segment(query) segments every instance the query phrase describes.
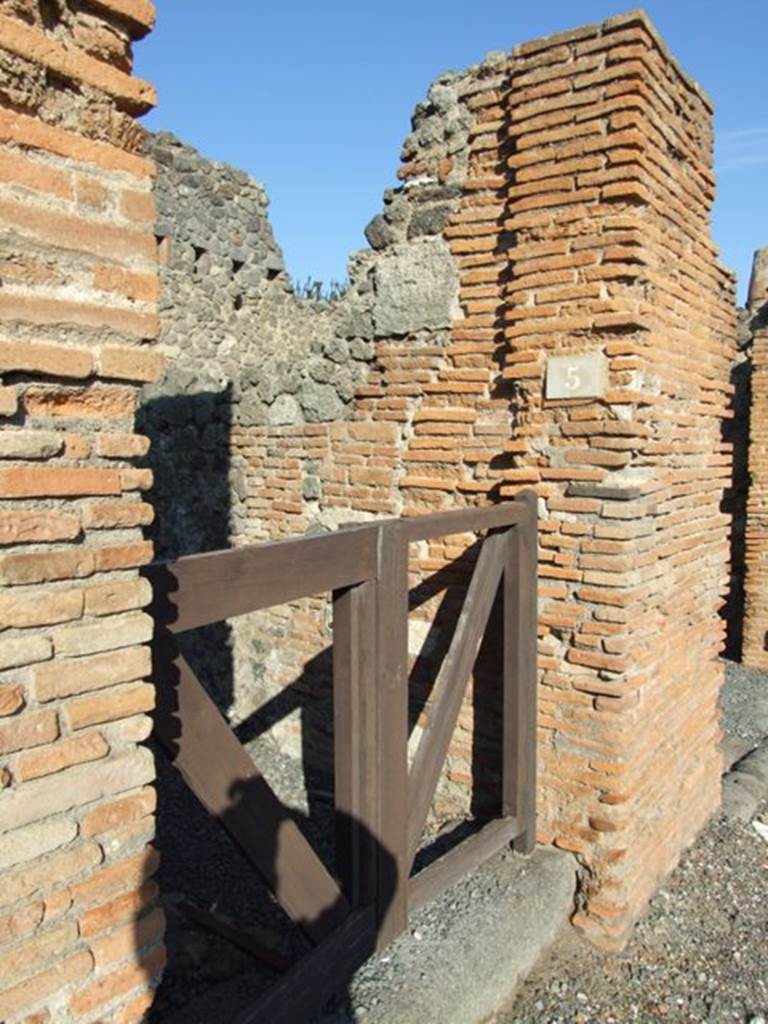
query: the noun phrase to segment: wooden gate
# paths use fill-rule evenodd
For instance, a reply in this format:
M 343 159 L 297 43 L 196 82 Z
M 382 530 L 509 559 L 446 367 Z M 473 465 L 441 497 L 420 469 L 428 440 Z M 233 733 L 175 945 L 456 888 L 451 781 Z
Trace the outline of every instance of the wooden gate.
M 435 896 L 506 844 L 530 853 L 535 839 L 536 636 L 536 495 L 526 491 L 512 501 L 487 507 L 353 526 L 334 533 L 184 557 L 147 568 L 155 592 L 157 701 L 155 733 L 200 801 L 229 831 L 291 918 L 300 924 L 314 947 L 288 970 L 241 1020 L 240 1024 L 301 1021 L 339 990 L 362 962 L 405 930 L 409 912 Z M 176 633 L 328 590 L 333 594 L 334 783 L 336 820 L 336 878 L 325 867 L 181 655 L 172 636 Z M 499 586 L 503 585 L 502 815 L 415 875 L 411 870 L 479 648 Z M 427 723 L 409 767 L 408 748 L 408 544 L 428 538 L 486 530 L 456 627 L 435 684 Z

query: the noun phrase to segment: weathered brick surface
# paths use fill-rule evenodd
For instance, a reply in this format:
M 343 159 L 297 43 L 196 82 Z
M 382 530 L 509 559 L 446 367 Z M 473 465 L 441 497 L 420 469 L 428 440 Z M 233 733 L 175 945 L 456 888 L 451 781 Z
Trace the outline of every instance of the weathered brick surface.
M 377 285 L 371 311 L 373 358 L 344 420 L 246 423 L 240 407 L 227 441 L 233 509 L 231 538 L 235 543 L 279 537 L 381 515 L 409 515 L 495 500 L 533 486 L 540 498 L 539 749 L 540 840 L 577 852 L 589 872 L 579 924 L 606 945 L 621 945 L 649 896 L 719 801 L 718 711 L 723 627 L 718 614 L 727 581 L 729 517 L 719 509 L 731 472 L 731 454 L 720 433 L 731 403 L 730 369 L 735 352 L 734 281 L 718 260 L 708 227 L 713 191 L 711 105 L 699 88 L 681 72 L 643 14 L 635 13 L 515 49 L 510 56 L 438 82 L 416 120 L 399 175 L 409 188 L 388 196 L 383 214 L 368 227 L 375 253 L 364 266 Z M 228 708 L 235 719 L 246 714 L 256 695 L 268 696 L 306 676 L 308 662 L 321 678 L 329 636 L 322 600 L 309 599 L 232 627 L 234 665 L 256 640 L 270 651 L 261 693 L 245 672 Z M 434 814 L 450 818 L 465 809 L 468 782 L 492 778 L 495 720 L 493 671 L 478 666 L 450 751 Z M 437 253 L 445 243 L 456 272 L 448 323 L 411 309 L 401 289 L 419 247 Z M 548 357 L 600 351 L 607 362 L 607 390 L 594 399 L 547 400 L 545 390 Z M 411 551 L 413 585 L 462 556 L 467 538 L 446 538 Z M 429 597 L 411 615 L 415 707 L 426 697 L 420 672 L 433 656 L 423 644 L 438 603 Z M 286 749 L 299 749 L 299 723 L 289 718 L 274 729 Z M 447 121 L 466 141 L 449 152 L 439 133 Z M 168 524 L 157 523 L 159 538 L 170 548 Z M 425 296 L 434 294 L 435 281 L 425 277 Z
M 226 268 L 226 299 L 275 301 L 257 327 L 292 339 L 273 379 L 250 351 L 247 372 L 222 349 L 194 357 L 229 375 L 236 415 L 230 416 L 226 392 L 189 413 L 200 448 L 176 461 L 172 442 L 192 396 L 147 388 L 139 434 L 134 421 L 140 385 L 157 383 L 166 363 L 154 346 L 159 291 L 150 161 L 131 115 L 152 101 L 151 88 L 131 77 L 130 42 L 151 28 L 155 9 L 145 0 L 90 0 L 89 12 L 61 7 L 55 28 L 35 10 L 26 19 L 0 14 L 0 47 L 48 73 L 46 103 L 0 108 L 0 219 L 15 248 L 0 302 L 0 417 L 11 418 L 0 442 L 0 757 L 0 857 L 8 866 L 0 892 L 0 957 L 9 949 L 16 977 L 0 977 L 0 1016 L 14 1024 L 29 1017 L 138 1022 L 151 1002 L 150 985 L 164 964 L 151 837 L 154 764 L 142 743 L 156 695 L 150 683 L 148 592 L 136 569 L 153 556 L 141 532 L 154 516 L 142 494 L 153 486 L 162 551 L 173 550 L 173 529 L 211 546 L 265 540 L 356 520 L 484 504 L 533 486 L 540 499 L 540 839 L 578 853 L 588 880 L 577 922 L 604 944 L 620 945 L 651 892 L 718 802 L 717 698 L 722 630 L 717 614 L 726 577 L 728 516 L 718 511 L 731 460 L 719 432 L 728 412 L 734 329 L 732 282 L 711 245 L 711 108 L 700 90 L 681 73 L 643 15 L 633 14 L 525 45 L 434 85 L 404 146 L 401 182 L 367 230 L 372 250 L 354 261 L 348 298 L 314 318 L 286 291 L 282 267 L 234 250 Z M 467 581 L 469 537 L 449 537 L 412 547 L 410 571 L 417 598 L 409 636 L 417 733 L 430 714 L 429 673 L 451 628 L 446 586 Z M 308 661 L 327 684 L 328 621 L 324 601 L 316 597 L 246 619 L 233 628 L 233 663 L 242 666 L 260 647 L 270 652 L 260 694 L 267 697 L 304 677 Z M 476 666 L 432 813 L 440 819 L 463 813 L 471 783 L 493 796 L 498 759 L 498 672 L 492 642 Z M 548 357 L 597 350 L 608 363 L 608 389 L 596 399 L 548 401 L 544 392 Z M 232 512 L 214 539 L 198 527 L 199 482 L 227 465 Z M 751 495 L 750 579 L 760 582 L 760 484 Z M 230 715 L 240 719 L 253 709 L 253 679 L 232 694 Z M 187 271 L 171 240 L 162 253 L 166 286 Z M 300 724 L 290 716 L 274 730 L 287 750 L 299 747 Z M 94 10 L 124 27 L 106 44 Z M 177 329 L 172 302 L 164 301 L 163 336 Z M 310 325 L 306 351 L 295 348 L 295 324 Z M 768 629 L 752 601 L 753 634 Z M 752 475 L 760 474 L 760 436 L 755 436 Z M 306 686 L 308 703 L 323 700 L 323 687 Z M 248 319 L 241 317 L 235 335 L 245 346 Z M 171 524 L 161 498 L 167 491 L 176 513 Z M 311 749 L 321 761 L 327 735 Z
M 747 516 L 745 538 L 746 579 L 745 584 L 745 611 L 743 645 L 743 662 L 750 667 L 768 670 L 768 331 L 762 326 L 757 327 L 752 344 L 751 399 L 748 464 L 750 481 L 747 503 Z M 765 299 L 765 280 L 762 292 L 749 307 L 759 323 L 768 309 Z M 763 263 L 764 278 L 768 279 L 768 265 Z
M 154 349 L 159 288 L 152 217 L 151 164 L 141 153 L 142 133 L 131 116 L 152 104 L 153 87 L 131 76 L 131 40 L 146 34 L 155 17 L 149 0 L 96 0 L 84 6 L 6 4 L 0 16 L 0 50 L 5 61 L 29 68 L 0 102 L 0 219 L 4 240 L 0 313 L 0 627 L 0 893 L 0 1019 L 9 1023 L 71 1020 L 68 1004 L 77 997 L 95 1008 L 102 964 L 123 951 L 128 917 L 119 907 L 101 918 L 98 957 L 80 923 L 79 895 L 97 878 L 106 857 L 118 868 L 139 856 L 150 874 L 156 862 L 140 850 L 152 837 L 151 799 L 143 795 L 154 776 L 153 758 L 136 744 L 147 735 L 135 727 L 136 714 L 152 705 L 144 688 L 128 701 L 120 687 L 139 684 L 149 670 L 147 587 L 136 568 L 153 557 L 139 530 L 153 515 L 135 492 L 138 481 L 130 475 L 147 444 L 134 434 L 133 418 L 139 384 L 162 373 L 164 360 Z M 129 1014 L 149 989 L 151 971 L 138 971 L 110 990 L 116 1017 L 124 1000 Z M 137 912 L 153 923 L 146 941 L 158 942 L 163 924 L 152 909 L 157 893 L 150 885 Z M 109 713 L 77 704 L 98 690 L 109 705 L 113 687 L 116 694 Z M 45 94 L 25 93 L 39 77 Z

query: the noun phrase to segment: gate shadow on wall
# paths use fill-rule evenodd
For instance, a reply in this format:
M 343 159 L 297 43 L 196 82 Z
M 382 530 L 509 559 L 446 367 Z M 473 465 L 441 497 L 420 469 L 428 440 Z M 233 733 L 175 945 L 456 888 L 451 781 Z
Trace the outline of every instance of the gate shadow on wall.
M 172 767 L 165 753 L 154 742 L 158 797 L 156 843 L 161 856 L 157 878 L 167 919 L 168 963 L 152 1009 L 152 1021 L 184 1020 L 186 1002 L 237 973 L 251 959 L 195 925 L 182 910 L 186 902 L 200 909 L 215 907 L 224 913 L 239 909 L 246 919 L 253 917 L 254 903 L 260 900 L 242 880 L 252 873 L 223 829 L 217 828 Z M 145 465 L 153 470 L 154 482 L 150 497 L 156 516 L 148 532 L 155 545 L 156 561 L 229 547 L 231 506 L 229 449 L 232 413 L 231 388 L 222 391 L 158 396 L 144 402 L 137 416 L 137 429 L 152 440 Z M 231 627 L 225 621 L 200 628 L 177 638 L 182 652 L 222 713 L 226 716 L 234 700 L 234 670 Z
M 249 932 L 256 942 L 279 948 L 288 958 L 301 955 L 309 948 L 301 926 L 290 921 L 238 847 L 200 805 L 160 747 L 155 747 L 158 797 L 157 844 L 162 858 L 157 878 L 167 916 L 168 963 L 150 1018 L 155 1024 L 202 1024 L 221 1019 L 222 1005 L 227 1005 L 227 1021 L 245 1011 L 278 976 L 271 967 L 200 924 L 190 914 L 210 911 Z M 153 442 L 145 464 L 154 471 L 153 502 L 156 520 L 150 530 L 159 560 L 230 547 L 230 464 L 231 393 L 225 392 L 157 397 L 143 404 L 137 426 Z M 334 868 L 332 649 L 328 646 L 306 661 L 300 675 L 250 714 L 235 730 L 280 796 L 287 793 L 298 826 L 331 872 Z M 501 803 L 499 761 L 501 742 L 501 645 L 492 639 L 501 636 L 501 600 L 497 597 L 472 676 L 473 721 L 465 733 L 472 779 L 471 804 L 464 809 L 470 820 L 458 818 L 417 858 L 416 869 L 422 868 L 462 840 L 474 825 L 498 814 Z M 424 710 L 439 667 L 453 634 L 479 545 L 475 544 L 459 559 L 420 582 L 410 593 L 410 610 L 429 604 L 431 615 L 426 639 L 410 673 L 410 725 L 413 730 Z M 232 629 L 226 621 L 176 636 L 181 652 L 226 718 L 235 700 L 236 673 Z M 299 762 L 269 744 L 269 729 L 290 714 L 298 717 L 301 728 L 301 757 Z M 337 1007 L 342 1019 L 356 1019 L 343 996 Z M 296 774 L 304 776 L 303 800 L 296 800 Z M 233 814 L 243 794 L 231 793 Z

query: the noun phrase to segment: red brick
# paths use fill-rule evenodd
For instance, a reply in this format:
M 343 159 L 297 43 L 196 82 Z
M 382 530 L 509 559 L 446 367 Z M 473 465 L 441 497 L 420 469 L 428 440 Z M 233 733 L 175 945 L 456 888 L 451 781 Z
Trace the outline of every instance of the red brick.
M 66 79 L 73 79 L 106 93 L 137 113 L 144 112 L 156 103 L 156 93 L 152 86 L 80 51 L 64 45 L 46 33 L 30 27 L 17 19 L 0 14 L 0 31 L 4 48 L 27 60 L 41 64 Z
M 154 27 L 156 16 L 156 7 L 150 0 L 91 0 L 91 5 L 116 15 L 131 22 L 136 36 L 140 36 Z M 139 31 L 135 32 L 137 27 Z
M 156 382 L 162 377 L 165 369 L 166 360 L 160 353 L 136 348 L 115 346 L 102 348 L 99 357 L 99 371 L 104 377 L 141 382 Z
M 151 671 L 151 653 L 149 647 L 133 646 L 119 651 L 73 659 L 58 659 L 54 664 L 36 667 L 34 674 L 34 691 L 36 699 L 43 702 L 129 682 L 148 676 Z
M 150 439 L 142 435 L 130 434 L 99 433 L 95 440 L 95 451 L 97 455 L 108 458 L 129 459 L 146 455 L 150 446 Z
M 24 690 L 21 686 L 10 684 L 0 684 L 0 716 L 6 716 L 15 714 L 25 706 Z
M 92 842 L 83 844 L 34 862 L 15 871 L 5 873 L 0 893 L 0 906 L 7 906 L 27 897 L 43 891 L 50 893 L 55 887 L 66 883 L 95 867 L 102 859 L 102 852 L 97 843 Z M 46 896 L 46 902 L 51 898 Z
M 55 196 L 62 199 L 71 199 L 73 195 L 71 174 L 45 163 L 34 161 L 27 156 L 6 151 L 0 153 L 0 182 L 21 187 L 27 190 Z
M 34 710 L 14 716 L 4 721 L 0 726 L 0 754 L 7 754 L 16 751 L 49 743 L 56 739 L 59 734 L 58 720 L 55 712 L 48 710 Z
M 94 548 L 94 564 L 96 572 L 103 572 L 127 568 L 132 568 L 144 565 L 152 561 L 154 548 L 152 542 L 148 541 L 110 547 Z
M 110 688 L 108 692 L 90 697 L 73 700 L 67 705 L 66 715 L 70 728 L 76 730 L 92 725 L 116 720 L 151 710 L 155 704 L 155 690 L 154 685 L 141 683 L 135 685 Z
M 131 388 L 94 385 L 88 388 L 59 388 L 38 386 L 27 388 L 23 396 L 23 405 L 30 416 L 59 417 L 82 419 L 98 419 L 114 417 L 133 417 L 136 405 L 136 392 Z
M 6 110 L 0 110 L 0 141 L 50 153 L 87 164 L 92 164 L 107 170 L 120 170 L 141 178 L 150 177 L 154 172 L 153 164 L 149 159 L 125 151 L 111 144 L 86 138 L 81 133 L 48 125 L 34 117 Z
M 154 198 L 152 192 L 127 191 L 121 194 L 119 206 L 121 215 L 127 220 L 154 226 L 156 218 L 156 210 Z
M 152 235 L 102 222 L 88 221 L 82 217 L 6 199 L 0 199 L 0 222 L 6 229 L 18 232 L 22 237 L 32 239 L 41 244 L 114 259 L 130 260 L 139 259 L 149 263 L 155 259 L 155 243 Z M 0 15 L 0 30 L 2 27 L 2 15 Z
M 97 468 L 35 467 L 17 467 L 6 469 L 0 468 L 0 498 L 53 497 L 120 494 L 120 475 L 114 470 Z
M 58 580 L 79 578 L 91 575 L 94 570 L 93 553 L 89 550 L 82 547 L 68 550 L 39 552 L 24 554 L 11 554 L 0 556 L 0 581 L 9 584 L 25 584 Z
M 91 936 L 129 920 L 135 919 L 139 914 L 148 910 L 157 902 L 160 887 L 152 879 L 144 882 L 137 888 L 114 898 L 109 899 L 106 903 L 94 907 L 84 912 L 78 919 L 80 934 L 85 937 Z
M 87 813 L 80 822 L 80 835 L 91 836 L 115 830 L 139 820 L 155 811 L 157 800 L 157 794 L 153 788 L 146 788 L 139 792 L 102 805 Z
M 95 980 L 79 990 L 68 1002 L 72 1014 L 90 1014 L 118 997 L 129 993 L 160 973 L 165 963 L 165 952 L 162 947 L 154 949 L 137 964 L 130 964 L 111 973 L 98 976 Z
M 96 906 L 121 894 L 134 891 L 145 883 L 156 871 L 159 859 L 155 850 L 149 847 L 126 860 L 103 867 L 88 878 L 71 886 L 73 902 L 76 907 L 83 909 Z
M 93 328 L 107 328 L 116 332 L 141 339 L 155 337 L 159 329 L 159 321 L 154 313 L 126 309 L 108 304 L 55 298 L 45 298 L 36 294 L 24 295 L 8 292 L 0 295 L 0 319 L 26 321 L 30 323 L 42 325 L 73 324 Z M 0 219 L 2 216 L 2 204 L 0 200 Z
M 4 953 L 3 962 L 3 969 L 7 977 L 14 979 L 20 979 L 37 971 L 56 957 L 76 944 L 78 937 L 77 924 L 73 920 L 56 927 L 43 930 L 33 938 L 27 940 Z
M 22 513 L 0 513 L 0 545 L 49 542 L 63 540 L 73 540 L 79 537 L 81 530 L 80 520 L 73 515 L 50 512 L 36 512 L 27 509 Z
M 105 936 L 90 942 L 97 969 L 129 958 L 133 961 L 139 959 L 139 951 L 155 943 L 162 937 L 165 926 L 165 916 L 161 908 L 157 907 L 145 915 L 132 921 L 128 924 L 117 928 Z
M 0 372 L 21 372 L 66 378 L 85 379 L 94 373 L 94 363 L 92 355 L 89 351 L 62 345 L 51 345 L 36 343 L 1 341 L 0 346 Z
M 152 600 L 152 587 L 147 579 L 136 579 L 128 581 L 115 581 L 87 588 L 85 592 L 85 610 L 88 615 L 107 615 L 119 612 L 146 607 Z
M 74 765 L 100 759 L 109 753 L 109 745 L 99 732 L 93 731 L 79 736 L 63 739 L 54 744 L 21 754 L 17 757 L 13 771 L 16 780 L 22 782 L 54 773 Z
M 159 300 L 160 294 L 159 280 L 156 274 L 147 272 L 135 272 L 105 264 L 94 267 L 93 286 L 98 290 L 117 293 L 132 300 L 154 304 Z
M 64 956 L 43 972 L 0 993 L 0 1018 L 7 1019 L 20 1013 L 69 985 L 86 977 L 92 970 L 93 958 L 90 952 L 85 951 L 69 956 Z
M 154 520 L 154 509 L 150 504 L 139 501 L 122 501 L 104 501 L 87 503 L 83 508 L 83 522 L 86 527 L 97 529 L 101 528 L 130 527 L 149 525 Z M 126 477 L 121 477 L 124 486 Z

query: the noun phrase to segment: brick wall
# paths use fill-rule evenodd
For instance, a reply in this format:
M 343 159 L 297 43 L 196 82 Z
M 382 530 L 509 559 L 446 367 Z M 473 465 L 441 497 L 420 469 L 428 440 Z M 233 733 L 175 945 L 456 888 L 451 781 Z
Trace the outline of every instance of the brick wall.
M 91 0 L 73 5 L 3 1 L 0 5 L 0 412 L 0 864 L 0 1019 L 9 1023 L 74 1020 L 128 1023 L 142 1019 L 151 981 L 162 968 L 162 914 L 155 906 L 153 835 L 154 760 L 141 743 L 149 733 L 153 690 L 146 682 L 152 621 L 143 610 L 150 596 L 137 568 L 153 556 L 141 532 L 153 514 L 143 497 L 152 477 L 134 464 L 147 448 L 146 439 L 134 433 L 134 416 L 140 385 L 161 375 L 163 361 L 151 348 L 157 329 L 158 286 L 151 162 L 142 156 L 143 133 L 134 119 L 154 103 L 154 89 L 131 75 L 131 43 L 151 28 L 155 8 L 146 0 Z
M 746 575 L 744 620 L 743 663 L 751 668 L 768 669 L 768 304 L 768 249 L 761 249 L 755 255 L 747 305 L 751 344 L 751 397 L 748 459 L 749 479 L 745 544 L 746 558 Z
M 718 698 L 724 626 L 719 614 L 728 580 L 729 517 L 720 507 L 731 473 L 731 449 L 722 432 L 732 412 L 730 374 L 736 350 L 733 278 L 718 262 L 708 226 L 713 194 L 711 105 L 700 88 L 681 71 L 646 18 L 636 13 L 531 43 L 433 84 L 404 146 L 399 188 L 385 192 L 384 208 L 366 230 L 372 250 L 352 262 L 353 298 L 374 348 L 367 373 L 342 421 L 232 424 L 225 458 L 243 472 L 236 543 L 261 540 L 378 515 L 408 515 L 504 498 L 532 485 L 540 494 L 540 839 L 574 851 L 584 868 L 583 902 L 576 921 L 601 943 L 620 947 L 651 893 L 719 802 Z M 325 605 L 318 597 L 239 624 L 232 637 L 236 669 L 231 713 L 246 720 L 254 701 L 298 689 L 303 703 L 322 700 L 315 680 L 307 687 L 307 667 L 327 681 Z M 433 815 L 442 820 L 467 811 L 471 780 L 492 791 L 498 703 L 491 649 L 467 693 Z M 413 713 L 421 723 L 429 712 L 425 681 L 450 631 L 451 611 L 440 600 L 467 565 L 447 577 L 445 567 L 465 552 L 469 538 L 449 538 L 413 547 L 410 566 L 415 595 L 410 644 L 414 664 Z M 598 351 L 607 362 L 608 384 L 600 399 L 552 401 L 543 396 L 548 356 Z M 297 711 L 274 730 L 283 748 L 298 750 L 301 721 Z
M 732 457 L 720 434 L 730 403 L 729 371 L 735 351 L 734 283 L 718 262 L 709 234 L 709 213 L 713 196 L 711 107 L 699 88 L 682 74 L 643 15 L 634 14 L 518 49 L 508 99 L 512 174 L 506 227 L 516 236 L 508 298 L 506 375 L 517 381 L 526 423 L 514 434 L 522 443 L 516 463 L 537 474 L 546 511 L 542 521 L 541 738 L 542 837 L 579 854 L 590 874 L 579 923 L 608 945 L 620 945 L 642 905 L 719 802 L 718 691 L 722 680 L 720 603 L 727 583 L 728 518 L 719 511 Z M 608 359 L 609 383 L 601 402 L 552 402 L 542 396 L 542 364 L 547 355 L 600 349 Z
M 152 8 L 140 0 L 89 0 L 76 8 L 0 3 L 0 228 L 2 232 L 0 500 L 0 609 L 0 863 L 2 867 L 0 1017 L 11 1023 L 72 1019 L 124 1024 L 141 1019 L 163 960 L 153 870 L 154 764 L 141 742 L 149 732 L 147 592 L 137 568 L 150 559 L 150 465 L 178 475 L 173 445 L 205 444 L 204 473 L 220 473 L 237 512 L 217 546 L 334 527 L 348 519 L 417 513 L 496 500 L 533 485 L 540 497 L 540 839 L 576 852 L 585 872 L 578 923 L 605 945 L 621 946 L 648 897 L 717 804 L 719 789 L 717 698 L 723 630 L 718 613 L 727 579 L 728 517 L 719 510 L 732 459 L 721 432 L 729 410 L 735 341 L 733 286 L 710 241 L 712 111 L 702 91 L 681 72 L 644 16 L 636 13 L 519 47 L 433 84 L 405 143 L 400 181 L 366 231 L 371 249 L 352 258 L 350 293 L 330 309 L 299 308 L 276 267 L 261 275 L 259 259 L 206 249 L 230 263 L 226 294 L 238 293 L 215 344 L 249 344 L 248 319 L 282 308 L 313 328 L 297 370 L 273 389 L 275 362 L 232 358 L 214 402 L 194 402 L 211 384 L 194 376 L 210 354 L 184 351 L 169 280 L 194 302 L 180 270 L 194 271 L 199 239 L 155 228 L 151 164 L 136 117 L 154 101 L 151 87 L 130 77 L 130 45 L 151 26 Z M 237 721 L 249 717 L 255 700 L 292 690 L 319 701 L 323 691 L 306 684 L 308 666 L 327 681 L 325 604 L 317 597 L 232 626 L 233 665 L 246 675 L 222 701 Z M 415 594 L 410 639 L 416 731 L 429 713 L 428 680 L 456 613 L 449 589 L 467 575 L 467 536 L 413 546 L 410 567 Z M 494 643 L 481 656 L 454 738 L 434 814 L 438 822 L 469 810 L 471 783 L 493 795 L 498 716 Z M 607 360 L 607 388 L 598 399 L 552 401 L 543 394 L 548 356 L 596 351 Z M 171 387 L 144 391 L 142 418 L 157 436 L 157 455 L 133 426 L 140 388 L 160 378 L 164 362 L 151 344 L 159 329 L 178 365 Z M 183 540 L 185 516 L 166 506 L 159 532 L 168 551 Z M 164 315 L 159 327 L 156 235 L 166 235 Z M 302 727 L 294 713 L 276 730 L 280 745 L 294 750 Z M 253 293 L 237 291 L 235 274 L 253 272 Z

